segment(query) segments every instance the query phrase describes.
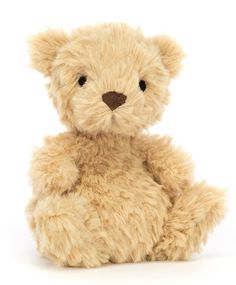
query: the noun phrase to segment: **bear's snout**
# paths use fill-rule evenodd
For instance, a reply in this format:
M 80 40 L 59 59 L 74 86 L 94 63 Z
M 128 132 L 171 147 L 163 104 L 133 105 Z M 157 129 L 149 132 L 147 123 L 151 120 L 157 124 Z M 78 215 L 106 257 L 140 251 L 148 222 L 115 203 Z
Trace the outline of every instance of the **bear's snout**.
M 102 99 L 111 110 L 114 110 L 120 106 L 125 103 L 127 96 L 121 93 L 118 93 L 114 91 L 110 91 L 102 95 Z

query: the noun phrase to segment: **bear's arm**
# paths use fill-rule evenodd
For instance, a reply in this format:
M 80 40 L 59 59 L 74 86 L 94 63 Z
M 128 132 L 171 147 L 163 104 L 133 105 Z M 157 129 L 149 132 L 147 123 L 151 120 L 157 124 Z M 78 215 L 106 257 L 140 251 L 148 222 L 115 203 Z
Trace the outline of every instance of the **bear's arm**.
M 77 145 L 76 136 L 71 133 L 67 132 L 58 135 L 54 137 L 46 137 L 44 142 L 44 146 L 38 149 L 34 152 L 30 167 L 29 174 L 30 181 L 33 187 L 33 192 L 36 194 L 45 193 L 61 193 L 72 190 L 72 188 L 79 176 L 79 172 L 76 165 L 77 155 L 77 151 L 78 147 Z
M 142 136 L 135 142 L 136 148 L 138 148 L 139 153 L 142 157 L 148 170 L 152 173 L 155 181 L 163 185 L 163 189 L 167 192 L 169 196 L 173 199 L 181 195 L 186 186 L 192 183 L 193 179 L 193 164 L 190 156 L 188 155 L 180 149 L 175 147 L 171 143 L 171 138 L 166 136 Z

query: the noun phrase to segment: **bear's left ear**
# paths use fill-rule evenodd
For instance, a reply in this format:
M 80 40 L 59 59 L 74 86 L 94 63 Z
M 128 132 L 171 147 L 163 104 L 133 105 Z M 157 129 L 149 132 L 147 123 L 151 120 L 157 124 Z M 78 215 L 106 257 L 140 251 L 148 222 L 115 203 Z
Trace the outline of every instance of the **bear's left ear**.
M 44 74 L 46 76 L 50 76 L 53 62 L 56 57 L 58 50 L 63 46 L 69 41 L 69 36 L 62 31 L 53 30 L 49 28 L 46 32 L 40 33 L 36 36 L 32 36 L 29 40 L 29 46 L 31 59 L 32 67 Z
M 169 71 L 170 77 L 174 77 L 177 75 L 181 68 L 181 64 L 182 60 L 185 55 L 180 47 L 174 40 L 167 36 L 163 35 L 164 36 L 155 36 L 151 38 L 147 39 L 151 42 L 151 44 L 156 46 L 158 49 L 160 53 L 162 60 L 163 63 L 167 70 Z

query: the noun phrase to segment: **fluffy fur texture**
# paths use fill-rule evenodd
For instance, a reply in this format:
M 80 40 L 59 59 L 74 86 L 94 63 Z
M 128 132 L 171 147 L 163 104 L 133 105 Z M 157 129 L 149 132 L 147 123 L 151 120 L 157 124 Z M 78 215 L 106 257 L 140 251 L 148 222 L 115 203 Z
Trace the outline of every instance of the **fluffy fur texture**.
M 145 38 L 142 33 L 123 24 L 106 24 L 100 26 L 81 28 L 68 35 L 60 31 L 49 30 L 32 38 L 30 42 L 32 66 L 50 78 L 49 89 L 50 95 L 62 121 L 68 126 L 68 132 L 46 138 L 44 146 L 37 150 L 34 154 L 30 170 L 30 177 L 33 188 L 33 197 L 27 208 L 28 221 L 33 232 L 40 252 L 57 264 L 65 266 L 94 267 L 110 262 L 137 262 L 147 260 L 186 260 L 206 241 L 208 232 L 224 217 L 224 195 L 222 191 L 202 183 L 193 182 L 191 159 L 182 151 L 172 146 L 170 138 L 166 137 L 143 135 L 142 130 L 159 120 L 169 99 L 168 86 L 171 78 L 179 72 L 183 52 L 173 40 L 165 36 Z M 126 98 L 124 103 L 112 111 L 102 100 L 102 95 L 108 92 L 125 94 Z M 140 80 L 145 81 L 146 89 L 142 91 L 139 85 Z

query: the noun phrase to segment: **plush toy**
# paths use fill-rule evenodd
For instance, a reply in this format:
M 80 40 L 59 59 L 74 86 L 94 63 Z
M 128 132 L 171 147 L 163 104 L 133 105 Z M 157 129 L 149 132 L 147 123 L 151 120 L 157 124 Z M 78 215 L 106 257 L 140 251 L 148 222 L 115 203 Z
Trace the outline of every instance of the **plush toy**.
M 198 251 L 206 239 L 209 232 L 224 217 L 224 192 L 208 185 L 203 182 L 197 183 L 193 180 L 191 159 L 181 149 L 172 146 L 170 137 L 155 136 L 144 134 L 144 129 L 160 120 L 165 106 L 169 100 L 168 88 L 170 81 L 179 71 L 183 54 L 179 46 L 167 36 L 157 36 L 145 38 L 141 31 L 131 28 L 124 24 L 105 24 L 92 27 L 79 28 L 69 35 L 61 31 L 49 30 L 32 38 L 30 44 L 32 66 L 50 79 L 48 86 L 50 96 L 62 122 L 67 126 L 68 131 L 45 139 L 45 144 L 34 153 L 29 173 L 33 189 L 33 197 L 27 207 L 27 217 L 37 243 L 39 252 L 61 266 L 93 267 L 108 263 L 138 262 L 148 260 L 188 260 L 192 253 Z

